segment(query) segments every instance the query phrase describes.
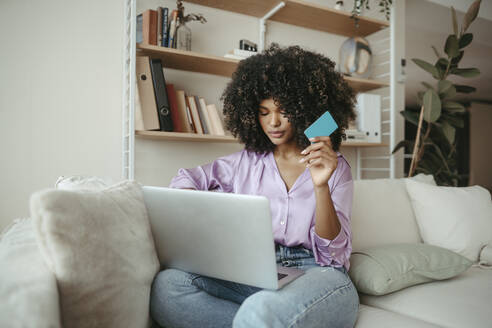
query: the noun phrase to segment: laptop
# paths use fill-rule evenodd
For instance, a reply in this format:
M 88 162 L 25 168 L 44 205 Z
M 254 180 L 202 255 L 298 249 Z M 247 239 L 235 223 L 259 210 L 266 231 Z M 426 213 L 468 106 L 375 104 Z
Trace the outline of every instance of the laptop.
M 284 286 L 304 273 L 301 269 L 277 266 L 269 202 L 267 197 L 205 191 L 200 191 L 148 186 L 143 186 L 144 201 L 147 208 L 158 257 L 162 267 L 173 268 L 219 279 L 231 281 L 261 288 L 276 290 Z

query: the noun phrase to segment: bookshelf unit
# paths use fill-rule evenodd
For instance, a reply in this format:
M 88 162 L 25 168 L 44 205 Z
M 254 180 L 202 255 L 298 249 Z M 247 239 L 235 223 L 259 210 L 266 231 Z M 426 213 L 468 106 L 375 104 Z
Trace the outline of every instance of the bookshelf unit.
M 164 67 L 184 71 L 203 73 L 226 77 L 230 77 L 240 61 L 232 59 L 195 52 L 135 43 L 135 32 L 136 0 L 126 0 L 127 6 L 127 30 L 126 79 L 124 96 L 126 117 L 124 124 L 123 174 L 125 178 L 134 178 L 135 137 L 147 139 L 170 141 L 237 143 L 236 139 L 230 136 L 216 136 L 187 133 L 152 131 L 134 131 L 133 126 L 134 113 L 135 57 L 140 54 L 162 59 Z M 354 21 L 350 17 L 350 13 L 339 11 L 323 6 L 300 0 L 283 1 L 284 7 L 270 17 L 269 20 L 307 28 L 343 36 L 370 36 L 380 31 L 388 31 L 392 39 L 389 22 L 360 16 L 359 23 L 360 27 L 356 31 Z M 261 18 L 273 7 L 280 2 L 272 0 L 238 0 L 232 1 L 210 0 L 188 0 L 187 2 L 222 10 Z M 383 156 L 363 157 L 360 148 L 371 148 L 394 147 L 394 136 L 392 132 L 394 128 L 394 102 L 391 95 L 382 98 L 392 102 L 386 110 L 390 115 L 390 120 L 382 119 L 382 123 L 390 125 L 390 132 L 384 133 L 382 126 L 382 134 L 390 137 L 390 141 L 377 144 L 371 143 L 346 141 L 342 143 L 342 147 L 356 147 L 357 155 L 357 178 L 361 178 L 361 173 L 364 169 L 361 164 L 363 159 L 384 159 L 390 161 L 389 168 L 369 168 L 368 171 L 388 171 L 390 176 L 394 178 L 394 166 L 391 162 L 391 156 Z M 393 74 L 382 74 L 391 76 L 391 80 L 379 79 L 364 79 L 352 77 L 344 77 L 350 86 L 358 92 L 362 92 L 393 88 L 394 81 Z M 392 49 L 388 49 L 393 61 Z

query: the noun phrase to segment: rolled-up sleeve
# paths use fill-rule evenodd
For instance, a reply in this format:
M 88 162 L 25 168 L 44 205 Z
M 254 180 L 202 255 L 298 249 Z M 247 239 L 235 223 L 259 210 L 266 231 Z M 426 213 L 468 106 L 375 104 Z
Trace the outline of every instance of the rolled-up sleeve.
M 314 224 L 310 231 L 314 254 L 316 262 L 322 266 L 330 265 L 338 267 L 345 266 L 348 271 L 349 267 L 349 260 L 352 249 L 350 220 L 352 207 L 353 195 L 353 182 L 350 167 L 344 159 L 338 164 L 342 164 L 341 170 L 337 179 L 334 187 L 331 191 L 331 196 L 335 211 L 339 220 L 341 227 L 339 234 L 335 238 L 331 240 L 323 238 L 316 234 Z
M 177 174 L 171 181 L 169 187 L 174 188 L 204 190 L 211 190 L 223 192 L 233 192 L 233 180 L 235 173 L 237 161 L 240 156 L 239 152 L 223 157 L 219 158 L 211 163 L 193 168 L 188 169 L 180 168 Z

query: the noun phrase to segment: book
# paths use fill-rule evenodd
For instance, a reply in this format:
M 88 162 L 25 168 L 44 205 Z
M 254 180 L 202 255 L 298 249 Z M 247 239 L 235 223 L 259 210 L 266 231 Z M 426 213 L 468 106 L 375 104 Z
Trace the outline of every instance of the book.
M 137 16 L 137 29 L 136 34 L 138 43 L 148 44 L 153 45 L 157 45 L 157 11 L 149 9 L 145 11 Z
M 213 135 L 217 135 L 217 131 L 216 130 L 213 126 L 210 116 L 206 107 L 207 107 L 205 100 L 203 97 L 200 97 L 199 99 L 200 107 L 204 114 L 205 120 L 208 127 L 209 133 Z
M 176 48 L 176 44 L 175 40 L 177 23 L 177 18 L 178 12 L 177 10 L 173 10 L 171 15 L 169 28 L 168 47 L 171 48 Z
M 163 17 L 162 15 L 163 13 L 161 9 L 162 9 L 162 7 L 158 7 L 156 11 L 157 13 L 157 41 L 156 45 L 161 45 L 162 39 L 162 21 Z
M 200 134 L 204 134 L 204 133 L 200 120 L 199 114 L 196 106 L 195 101 L 193 96 L 186 96 L 187 101 L 190 109 L 191 116 L 196 133 Z
M 164 7 L 163 10 L 162 30 L 162 41 L 160 45 L 166 47 L 167 47 L 168 43 L 169 29 L 168 8 L 167 7 Z
M 173 124 L 173 131 L 176 132 L 186 132 L 183 128 L 183 126 L 179 113 L 177 102 L 176 93 L 174 88 L 174 84 L 166 84 L 166 88 L 170 106 L 171 113 L 171 117 Z
M 216 107 L 214 104 L 209 104 L 211 105 L 207 105 L 207 109 L 212 120 L 214 126 L 216 127 L 218 135 L 225 135 L 225 132 L 223 124 Z
M 136 116 L 138 113 L 140 122 L 136 128 L 138 130 L 160 130 L 160 126 L 155 98 L 153 82 L 152 81 L 150 66 L 150 58 L 147 56 L 137 56 L 136 59 L 137 92 L 136 97 L 138 96 L 138 100 L 136 104 Z
M 197 108 L 197 110 L 199 114 L 200 121 L 203 129 L 204 134 L 211 134 L 210 129 L 207 123 L 206 118 L 205 112 L 206 108 L 204 108 L 202 109 L 199 98 L 198 96 L 194 96 L 195 104 Z
M 154 87 L 154 91 L 159 119 L 160 127 L 160 131 L 173 131 L 173 124 L 171 116 L 170 107 L 166 89 L 166 84 L 162 64 L 161 59 L 151 58 L 150 61 L 150 67 L 152 75 L 152 79 Z
M 179 128 L 180 132 L 184 132 L 193 133 L 194 131 L 191 122 L 191 117 L 189 116 L 185 98 L 185 94 L 184 90 L 176 90 L 176 101 L 178 109 L 178 113 L 180 118 L 179 121 L 181 124 Z

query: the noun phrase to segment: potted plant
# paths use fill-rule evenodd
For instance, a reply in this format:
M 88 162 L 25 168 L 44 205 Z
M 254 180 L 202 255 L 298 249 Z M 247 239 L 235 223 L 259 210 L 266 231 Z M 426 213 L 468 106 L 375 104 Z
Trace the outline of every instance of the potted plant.
M 470 93 L 475 91 L 475 87 L 455 84 L 449 80 L 450 75 L 455 75 L 467 78 L 477 77 L 481 72 L 476 68 L 458 68 L 459 64 L 464 55 L 464 50 L 473 41 L 473 33 L 465 33 L 477 16 L 479 11 L 481 0 L 478 0 L 471 4 L 465 15 L 460 30 L 458 26 L 455 9 L 451 6 L 453 33 L 448 36 L 445 43 L 443 55 L 432 45 L 437 59 L 434 65 L 423 60 L 414 58 L 411 60 L 431 75 L 436 81 L 435 86 L 422 81 L 426 90 L 418 93 L 420 107 L 420 113 L 410 110 L 405 110 L 400 112 L 406 120 L 417 126 L 417 132 L 415 140 L 403 140 L 398 143 L 392 152 L 394 153 L 403 147 L 413 150 L 412 159 L 408 176 L 412 176 L 418 173 L 433 174 L 438 185 L 457 186 L 459 181 L 463 176 L 458 173 L 456 166 L 456 130 L 464 127 L 463 115 L 466 111 L 465 107 L 460 103 L 453 100 L 457 93 Z

